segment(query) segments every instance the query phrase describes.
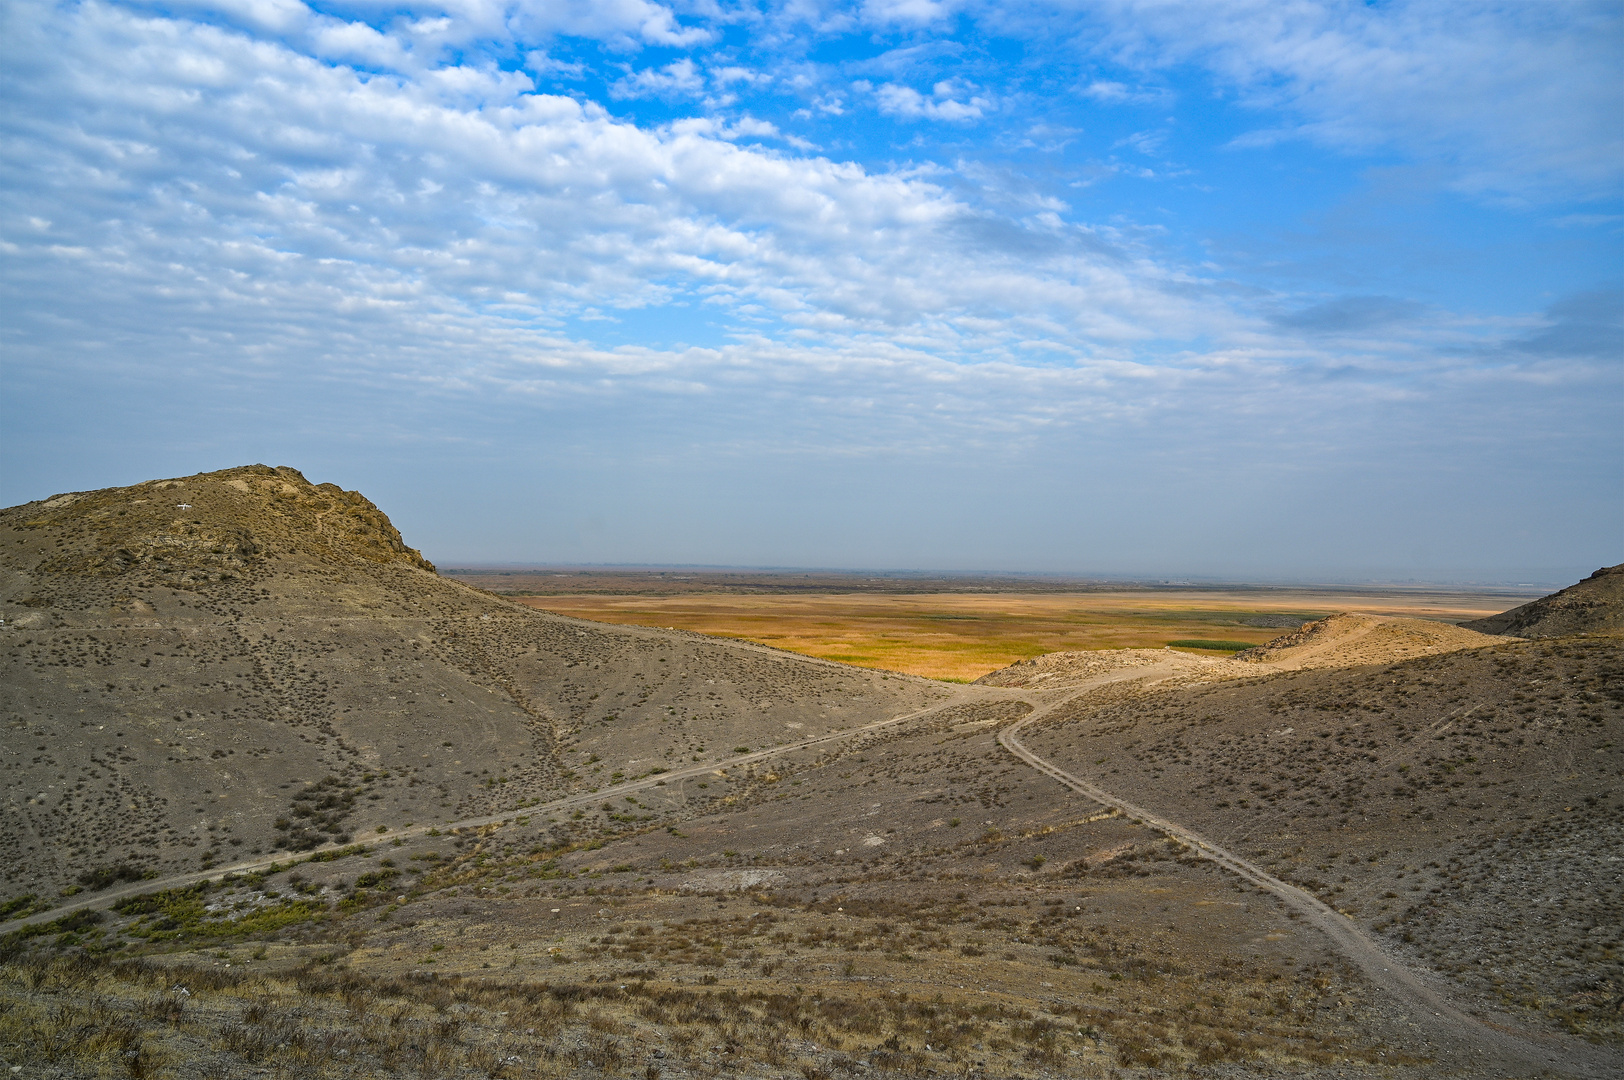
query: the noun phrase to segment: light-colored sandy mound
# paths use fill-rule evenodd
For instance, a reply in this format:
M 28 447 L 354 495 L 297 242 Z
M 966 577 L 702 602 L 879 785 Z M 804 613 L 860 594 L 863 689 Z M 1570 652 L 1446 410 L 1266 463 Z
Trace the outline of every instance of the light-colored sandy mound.
M 1193 671 L 1213 669 L 1223 661 L 1193 656 L 1167 649 L 1114 649 L 1104 650 L 1056 652 L 1021 661 L 975 680 L 976 684 L 1038 690 L 1071 688 L 1084 682 L 1121 671 L 1142 668 L 1175 666 Z
M 1580 634 L 1624 634 L 1624 564 L 1599 569 L 1589 577 L 1558 592 L 1499 614 L 1463 624 L 1467 628 L 1488 634 L 1540 638 Z
M 1263 664 L 1286 669 L 1341 667 L 1393 662 L 1427 655 L 1502 643 L 1495 637 L 1453 625 L 1425 620 L 1382 617 L 1344 613 L 1304 624 L 1300 630 L 1277 638 L 1266 645 L 1237 654 L 1235 661 L 1246 664 Z

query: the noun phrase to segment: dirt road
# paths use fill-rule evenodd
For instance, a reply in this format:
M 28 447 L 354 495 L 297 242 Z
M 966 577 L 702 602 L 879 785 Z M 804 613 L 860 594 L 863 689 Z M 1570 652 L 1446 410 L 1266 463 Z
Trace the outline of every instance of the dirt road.
M 828 733 L 781 746 L 694 765 L 545 803 L 448 823 L 423 824 L 387 833 L 387 839 L 408 839 L 439 830 L 471 829 L 508 823 L 520 815 L 545 815 L 645 790 L 661 783 L 708 775 L 718 768 L 732 769 L 816 746 L 858 738 L 924 718 L 970 700 L 1024 701 L 1034 709 L 1027 717 L 1000 730 L 997 741 L 1022 762 L 1078 793 L 1152 827 L 1283 902 L 1324 933 L 1333 946 L 1389 994 L 1430 1046 L 1441 1074 L 1516 1077 L 1554 1075 L 1597 1080 L 1624 1075 L 1624 1058 L 1615 1051 L 1520 1028 L 1508 1019 L 1477 1019 L 1452 1003 L 1439 988 L 1386 953 L 1351 920 L 1310 895 L 1190 829 L 1117 796 L 1035 754 L 1020 741 L 1021 732 L 1086 693 L 1112 683 L 1141 682 L 1147 687 L 1190 671 L 1189 661 L 1171 659 L 1167 662 L 1113 671 L 1056 692 L 986 686 L 963 686 L 930 707 L 844 731 Z M 78 910 L 106 907 L 126 897 L 264 869 L 290 856 L 265 858 L 127 885 L 0 925 L 0 932 L 46 922 Z
M 1624 1055 L 1575 1040 L 1521 1029 L 1513 1033 L 1510 1020 L 1483 1021 L 1465 1013 L 1419 975 L 1389 955 L 1349 918 L 1310 894 L 1270 874 L 1249 861 L 1186 828 L 1063 770 L 1030 750 L 1018 738 L 1022 730 L 1052 714 L 1057 708 L 1100 686 L 1126 679 L 1145 679 L 1148 685 L 1174 675 L 1174 670 L 1151 667 L 1101 677 L 1080 689 L 1039 701 L 1036 694 L 1022 697 L 1035 707 L 1029 715 L 999 731 L 998 742 L 1020 760 L 1071 789 L 1167 835 L 1280 900 L 1326 934 L 1337 950 L 1358 966 L 1372 982 L 1385 989 L 1408 1014 L 1409 1022 L 1423 1029 L 1438 1054 L 1437 1066 L 1468 1076 L 1535 1076 L 1552 1074 L 1601 1080 L 1624 1075 Z
M 505 812 L 449 822 L 419 824 L 380 835 L 379 840 L 408 839 L 429 834 L 431 829 L 443 832 L 504 824 L 519 816 L 541 815 L 585 806 L 684 779 L 708 775 L 719 769 L 731 769 L 823 744 L 856 738 L 928 716 L 971 699 L 987 696 L 978 688 L 959 687 L 948 699 L 921 710 L 844 731 L 832 732 L 763 750 L 670 770 L 656 775 Z M 262 870 L 279 863 L 286 866 L 301 860 L 299 854 L 285 853 L 280 856 L 263 858 L 150 880 L 145 880 L 65 903 L 30 916 L 0 924 L 0 933 L 50 921 L 79 910 L 103 908 L 127 897 L 219 879 L 229 874 L 242 874 Z M 337 850 L 335 846 L 320 850 Z

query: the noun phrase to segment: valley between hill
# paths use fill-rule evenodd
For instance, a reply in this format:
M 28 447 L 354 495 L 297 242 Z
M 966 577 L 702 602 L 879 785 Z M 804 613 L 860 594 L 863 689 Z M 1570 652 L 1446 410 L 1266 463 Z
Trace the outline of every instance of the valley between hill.
M 1608 1076 L 1621 1065 L 1618 836 L 1624 665 L 1616 636 L 1511 641 L 1435 623 L 1361 615 L 1321 621 L 1233 660 L 1153 650 L 1048 653 L 962 687 L 828 663 L 736 641 L 545 615 L 437 576 L 365 498 L 279 468 L 253 467 L 48 500 L 0 512 L 6 775 L 0 1057 L 42 1076 L 831 1076 Z

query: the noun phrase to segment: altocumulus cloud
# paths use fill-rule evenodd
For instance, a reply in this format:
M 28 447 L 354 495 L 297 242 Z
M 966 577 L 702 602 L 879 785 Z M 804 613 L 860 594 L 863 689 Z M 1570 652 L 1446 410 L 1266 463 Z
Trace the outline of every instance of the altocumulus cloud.
M 1151 334 L 1183 336 L 1235 320 L 1189 273 L 1160 264 L 1103 228 L 1066 223 L 1051 212 L 1001 221 L 1002 243 L 974 225 L 983 215 L 929 179 L 732 142 L 726 124 L 700 116 L 646 129 L 615 119 L 593 103 L 537 92 L 523 72 L 448 66 L 414 75 L 370 75 L 229 29 L 86 4 L 66 26 L 21 26 L 13 38 L 29 104 L 30 180 L 17 175 L 13 197 L 28 224 L 10 238 L 46 295 L 78 298 L 87 328 L 102 323 L 88 312 L 130 311 L 121 326 L 138 329 L 134 309 L 167 308 L 172 314 L 152 327 L 166 335 L 181 312 L 194 312 L 193 333 L 240 335 L 244 318 L 309 335 L 325 311 L 420 336 L 435 320 L 489 319 L 506 330 L 552 327 L 587 307 L 636 308 L 684 299 L 753 316 L 771 330 L 800 329 L 849 349 L 854 340 L 908 346 L 942 359 L 1009 358 L 1014 347 L 1062 348 L 1068 357 L 1111 354 Z M 62 286 L 83 274 L 100 283 L 93 295 Z M 555 356 L 556 340 L 538 336 L 536 346 Z
M 113 380 L 137 401 L 183 392 L 201 429 L 161 459 L 262 444 L 206 430 L 227 395 L 319 385 L 322 416 L 358 411 L 357 428 L 394 445 L 505 446 L 517 456 L 610 457 L 636 468 L 640 428 L 691 462 L 777 458 L 835 463 L 906 457 L 925 467 L 1087 472 L 1155 446 L 1181 484 L 1219 475 L 1222 459 L 1291 438 L 1295 450 L 1257 488 L 1346 459 L 1395 468 L 1394 445 L 1444 455 L 1515 419 L 1578 417 L 1541 459 L 1553 467 L 1600 428 L 1586 426 L 1618 379 L 1604 345 L 1617 320 L 1593 281 L 1519 310 L 1477 310 L 1336 279 L 1239 278 L 1161 208 L 1077 200 L 1081 177 L 1130 175 L 1111 155 L 1125 145 L 1158 165 L 1135 168 L 1169 200 L 1199 197 L 1199 155 L 1266 154 L 1295 141 L 1346 154 L 1390 153 L 1486 205 L 1521 199 L 1564 210 L 1618 185 L 1604 78 L 1551 79 L 1596 62 L 1584 36 L 1608 14 L 1492 16 L 1466 8 L 1452 28 L 1423 6 L 1373 14 L 1338 5 L 797 5 L 681 10 L 647 2 L 351 5 L 266 2 L 12 4 L 4 12 L 4 280 L 11 408 L 31 414 L 77 383 Z M 1232 98 L 1237 118 L 1205 151 L 1178 139 L 1177 112 L 1193 81 Z M 996 60 L 976 28 L 1025 36 L 1053 67 L 1043 80 Z M 1084 565 L 1058 541 L 1026 547 L 1014 563 Z M 982 540 L 938 560 L 1001 558 Z M 1041 169 L 999 156 L 1009 145 L 1041 158 Z M 1069 135 L 1033 148 L 1037 121 Z M 11 485 L 51 471 L 30 458 Z M 1530 40 L 1512 66 L 1485 61 Z M 820 561 L 888 558 L 880 548 Z M 1423 41 L 1452 42 L 1424 63 Z

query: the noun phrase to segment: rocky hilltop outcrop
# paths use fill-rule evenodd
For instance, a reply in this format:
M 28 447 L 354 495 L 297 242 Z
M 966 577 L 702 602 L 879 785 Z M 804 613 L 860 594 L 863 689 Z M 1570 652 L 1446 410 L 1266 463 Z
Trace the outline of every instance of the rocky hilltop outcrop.
M 1491 637 L 1445 623 L 1428 620 L 1341 613 L 1303 624 L 1298 630 L 1281 636 L 1261 646 L 1237 653 L 1234 659 L 1242 664 L 1269 664 L 1287 668 L 1311 667 L 1319 668 L 1395 662 L 1423 656 L 1496 644 Z
M 1624 563 L 1599 569 L 1587 578 L 1555 593 L 1496 615 L 1463 623 L 1463 627 L 1487 634 L 1509 635 L 1527 638 L 1542 638 L 1584 634 L 1624 634 Z
M 0 511 L 0 528 L 10 527 L 13 543 L 7 546 L 7 561 L 40 577 L 42 585 L 55 575 L 83 578 L 128 578 L 134 583 L 187 585 L 255 577 L 271 558 L 301 557 L 324 563 L 395 563 L 431 571 L 435 568 L 405 543 L 387 516 L 362 494 L 329 483 L 313 484 L 294 468 L 254 465 L 180 478 L 156 480 L 128 487 L 62 494 Z

